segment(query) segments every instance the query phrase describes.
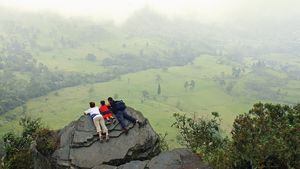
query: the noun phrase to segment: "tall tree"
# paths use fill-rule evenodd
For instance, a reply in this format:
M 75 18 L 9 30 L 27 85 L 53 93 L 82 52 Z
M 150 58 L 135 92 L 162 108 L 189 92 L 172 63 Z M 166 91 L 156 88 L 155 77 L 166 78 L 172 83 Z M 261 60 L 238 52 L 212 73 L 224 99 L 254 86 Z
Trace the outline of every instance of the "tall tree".
M 157 94 L 160 95 L 161 93 L 161 87 L 159 83 L 158 85 Z
M 195 81 L 193 80 L 191 80 L 190 84 L 190 88 L 192 91 L 195 87 Z
M 185 91 L 187 91 L 189 84 L 187 80 L 184 84 Z
M 158 74 L 157 73 L 155 81 L 158 83 L 160 83 L 162 80 L 161 76 Z

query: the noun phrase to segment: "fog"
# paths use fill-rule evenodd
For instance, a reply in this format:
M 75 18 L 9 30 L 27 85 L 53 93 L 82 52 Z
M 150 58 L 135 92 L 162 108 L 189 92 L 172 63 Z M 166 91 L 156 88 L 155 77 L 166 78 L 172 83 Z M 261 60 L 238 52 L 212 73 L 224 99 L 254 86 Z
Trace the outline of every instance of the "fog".
M 0 0 L 0 136 L 10 129 L 15 130 L 15 125 L 21 116 L 41 117 L 50 126 L 57 129 L 76 119 L 91 100 L 97 102 L 108 97 L 125 100 L 126 104 L 141 111 L 160 132 L 171 131 L 170 140 L 176 141 L 174 129 L 170 127 L 174 112 L 182 112 L 199 116 L 210 116 L 210 112 L 220 112 L 229 130 L 236 116 L 249 110 L 254 103 L 260 102 L 292 105 L 300 102 L 300 0 L 131 0 Z
M 37 12 L 45 11 L 58 13 L 66 17 L 82 16 L 97 20 L 112 20 L 118 23 L 122 23 L 136 11 L 146 7 L 172 18 L 177 17 L 175 18 L 195 19 L 204 22 L 221 22 L 247 19 L 256 20 L 264 18 L 272 19 L 276 21 L 283 19 L 288 19 L 297 18 L 300 13 L 299 11 L 300 1 L 296 0 L 170 0 L 121 0 L 123 1 L 115 0 L 108 1 L 104 0 L 9 0 L 0 0 L 0 6 L 12 8 L 21 10 Z

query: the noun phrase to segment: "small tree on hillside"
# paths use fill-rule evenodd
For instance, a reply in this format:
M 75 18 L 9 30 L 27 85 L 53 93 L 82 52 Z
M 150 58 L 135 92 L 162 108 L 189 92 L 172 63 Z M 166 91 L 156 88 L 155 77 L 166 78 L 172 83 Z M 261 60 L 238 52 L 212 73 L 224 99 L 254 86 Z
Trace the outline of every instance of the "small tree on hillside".
M 190 84 L 190 88 L 192 91 L 195 87 L 195 85 L 196 85 L 194 80 L 191 80 Z
M 144 90 L 142 92 L 142 97 L 144 100 L 150 98 L 150 95 L 148 91 Z
M 187 80 L 184 84 L 185 91 L 187 91 L 189 86 L 189 84 Z
M 157 95 L 160 95 L 161 93 L 161 88 L 160 84 L 158 84 Z
M 160 83 L 162 80 L 161 76 L 158 74 L 157 74 L 155 79 L 156 83 Z
M 164 72 L 168 72 L 168 68 L 167 67 L 163 67 L 165 68 L 162 68 L 163 73 Z
M 93 54 L 89 53 L 86 55 L 86 60 L 91 61 L 96 61 L 97 57 Z

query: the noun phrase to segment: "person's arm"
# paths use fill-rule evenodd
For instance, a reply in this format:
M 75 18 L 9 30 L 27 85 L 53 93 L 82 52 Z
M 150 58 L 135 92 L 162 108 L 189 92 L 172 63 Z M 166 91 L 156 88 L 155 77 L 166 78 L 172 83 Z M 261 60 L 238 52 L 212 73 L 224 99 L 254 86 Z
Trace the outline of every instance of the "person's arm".
M 90 113 L 89 109 L 83 112 L 85 114 L 83 115 L 88 115 Z
M 112 113 L 116 114 L 117 112 L 115 105 L 116 104 L 112 104 L 111 106 L 110 104 L 110 109 L 112 112 Z

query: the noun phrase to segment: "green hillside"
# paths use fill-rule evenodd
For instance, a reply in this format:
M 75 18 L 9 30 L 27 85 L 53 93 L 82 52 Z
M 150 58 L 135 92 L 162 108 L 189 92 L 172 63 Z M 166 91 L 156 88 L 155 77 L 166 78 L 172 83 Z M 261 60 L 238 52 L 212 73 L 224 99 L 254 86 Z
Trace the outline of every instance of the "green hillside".
M 172 115 L 176 112 L 182 112 L 187 113 L 191 116 L 195 115 L 200 116 L 209 117 L 211 112 L 216 111 L 220 113 L 223 120 L 223 126 L 225 133 L 229 133 L 233 120 L 238 114 L 246 112 L 258 100 L 259 95 L 247 95 L 251 89 L 243 88 L 242 86 L 256 79 L 256 81 L 265 84 L 270 84 L 267 79 L 258 80 L 259 76 L 249 70 L 248 73 L 243 74 L 237 81 L 231 94 L 215 80 L 215 77 L 222 73 L 224 77 L 231 76 L 232 72 L 230 65 L 219 64 L 217 56 L 202 55 L 191 64 L 186 66 L 173 67 L 166 69 L 154 69 L 125 75 L 118 79 L 109 82 L 83 85 L 76 87 L 67 88 L 52 92 L 42 97 L 32 99 L 23 106 L 1 116 L 1 120 L 2 124 L 0 129 L 1 133 L 14 130 L 17 118 L 12 121 L 6 120 L 14 117 L 18 117 L 26 114 L 34 117 L 41 117 L 51 128 L 58 129 L 78 118 L 87 107 L 89 101 L 95 101 L 97 102 L 110 96 L 123 100 L 130 106 L 143 112 L 145 116 L 149 119 L 156 131 L 161 133 L 168 132 L 168 141 L 172 146 L 176 146 L 176 132 L 171 126 L 173 119 Z M 294 93 L 287 96 L 281 95 L 281 102 L 293 100 L 297 100 L 293 98 L 300 96 L 300 92 L 293 88 Z M 184 89 L 185 82 L 195 80 L 195 89 Z M 157 95 L 158 82 L 161 86 L 161 95 Z M 288 82 L 287 86 L 281 90 L 290 90 Z M 281 76 L 277 73 L 278 78 L 283 78 L 286 76 Z M 259 99 L 261 101 L 270 101 L 266 99 Z M 277 72 L 271 71 L 273 74 Z
M 74 18 L 66 19 L 54 14 L 22 13 L 2 9 L 0 14 L 0 136 L 11 130 L 18 130 L 17 125 L 18 119 L 25 115 L 42 118 L 51 128 L 58 129 L 78 118 L 87 107 L 89 101 L 99 101 L 110 96 L 123 100 L 130 106 L 143 112 L 156 130 L 161 133 L 168 132 L 168 141 L 173 147 L 177 146 L 175 130 L 171 126 L 173 119 L 172 115 L 176 112 L 186 113 L 192 116 L 202 116 L 209 117 L 211 112 L 219 112 L 223 120 L 224 134 L 229 134 L 233 120 L 237 115 L 246 112 L 255 103 L 260 101 L 265 102 L 292 104 L 299 102 L 300 94 L 300 65 L 297 47 L 292 39 L 282 43 L 281 38 L 290 36 L 284 31 L 276 36 L 272 36 L 265 31 L 265 35 L 229 26 L 202 24 L 192 20 L 186 20 L 178 18 L 168 19 L 148 9 L 139 10 L 124 23 L 119 26 L 109 22 L 99 23 L 80 18 Z M 160 84 L 161 91 L 157 92 Z M 245 34 L 250 36 L 241 36 Z

